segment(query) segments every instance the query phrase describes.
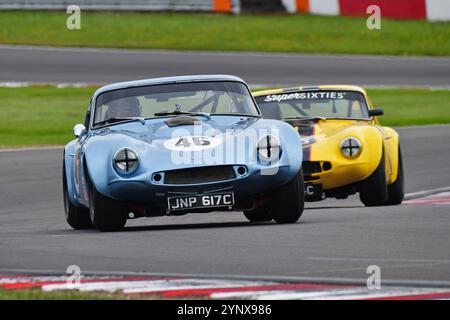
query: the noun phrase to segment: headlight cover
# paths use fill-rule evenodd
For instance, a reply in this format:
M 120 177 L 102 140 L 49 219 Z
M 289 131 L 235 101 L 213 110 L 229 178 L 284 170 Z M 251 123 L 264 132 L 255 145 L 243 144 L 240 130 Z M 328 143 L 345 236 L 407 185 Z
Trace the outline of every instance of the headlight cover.
M 359 156 L 362 150 L 362 145 L 360 141 L 357 138 L 353 137 L 350 137 L 346 138 L 341 142 L 340 147 L 341 152 L 344 156 L 348 158 L 353 159 Z
M 259 159 L 264 163 L 271 163 L 279 161 L 281 147 L 280 149 L 280 144 L 279 139 L 272 135 L 267 135 L 265 136 L 264 136 L 259 140 L 257 148 L 258 154 Z
M 121 148 L 115 152 L 113 159 L 114 166 L 117 172 L 121 174 L 130 174 L 136 170 L 139 164 L 139 160 L 138 157 L 137 152 L 129 148 Z

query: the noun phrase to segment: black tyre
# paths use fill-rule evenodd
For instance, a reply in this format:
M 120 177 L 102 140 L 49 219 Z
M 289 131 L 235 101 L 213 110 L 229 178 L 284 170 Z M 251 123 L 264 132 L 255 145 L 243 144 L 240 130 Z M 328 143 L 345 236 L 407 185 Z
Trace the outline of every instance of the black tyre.
M 122 203 L 118 201 L 109 198 L 101 194 L 96 190 L 94 185 L 93 185 L 88 178 L 89 192 L 89 206 L 90 218 L 94 227 L 101 231 L 116 231 L 121 230 L 124 226 L 126 222 L 127 218 L 126 206 Z
M 67 222 L 72 228 L 76 230 L 85 229 L 92 229 L 93 227 L 90 217 L 89 210 L 87 209 L 80 208 L 74 205 L 71 201 L 69 197 L 67 185 L 67 180 L 65 167 L 64 160 L 63 163 L 63 197 L 64 203 L 65 217 Z
M 272 205 L 272 210 L 273 218 L 278 224 L 285 223 L 294 223 L 298 221 L 302 214 L 304 209 L 304 188 L 303 173 L 301 169 L 296 177 L 295 177 L 288 183 L 280 188 L 275 192 Z
M 383 153 L 379 164 L 375 171 L 365 180 L 361 183 L 360 190 L 360 199 L 363 204 L 368 207 L 375 206 L 381 206 L 385 204 L 388 198 L 387 185 L 385 172 L 385 168 L 384 153 Z
M 261 208 L 259 209 L 252 210 L 246 211 L 244 211 L 244 216 L 251 222 L 261 222 L 270 221 L 273 219 L 272 214 L 270 208 Z
M 386 205 L 397 205 L 401 204 L 404 198 L 404 190 L 405 188 L 404 179 L 403 164 L 401 150 L 399 145 L 399 151 L 398 149 L 399 154 L 398 163 L 398 172 L 396 181 L 392 184 L 388 186 L 388 199 L 386 203 Z

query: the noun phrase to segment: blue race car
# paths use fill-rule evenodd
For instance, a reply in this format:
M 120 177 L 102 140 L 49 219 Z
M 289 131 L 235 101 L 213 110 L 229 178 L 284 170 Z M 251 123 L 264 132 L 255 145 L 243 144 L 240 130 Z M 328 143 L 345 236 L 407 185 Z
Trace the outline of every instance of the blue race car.
M 117 83 L 100 88 L 94 93 L 83 124 L 74 126 L 75 139 L 67 144 L 64 151 L 63 178 L 63 189 L 66 220 L 73 229 L 96 228 L 102 231 L 113 231 L 123 228 L 127 219 L 168 215 L 180 215 L 192 212 L 231 211 L 242 211 L 250 221 L 269 221 L 273 219 L 278 223 L 294 223 L 300 218 L 304 207 L 303 175 L 301 171 L 302 152 L 300 135 L 288 124 L 277 120 L 262 119 L 261 114 L 245 82 L 237 77 L 225 75 L 206 75 L 163 78 Z

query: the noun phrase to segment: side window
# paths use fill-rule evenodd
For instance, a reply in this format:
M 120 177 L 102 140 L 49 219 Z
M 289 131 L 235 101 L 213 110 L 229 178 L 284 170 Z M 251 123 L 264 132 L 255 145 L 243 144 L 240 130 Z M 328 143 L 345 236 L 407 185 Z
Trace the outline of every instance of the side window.
M 90 108 L 90 106 L 89 106 L 87 111 L 85 115 L 84 124 L 85 128 L 87 129 L 89 128 L 90 120 L 91 113 Z
M 108 106 L 104 104 L 104 105 L 97 107 L 95 113 L 95 120 L 94 118 L 95 123 L 105 120 L 107 120 L 108 115 L 107 114 Z

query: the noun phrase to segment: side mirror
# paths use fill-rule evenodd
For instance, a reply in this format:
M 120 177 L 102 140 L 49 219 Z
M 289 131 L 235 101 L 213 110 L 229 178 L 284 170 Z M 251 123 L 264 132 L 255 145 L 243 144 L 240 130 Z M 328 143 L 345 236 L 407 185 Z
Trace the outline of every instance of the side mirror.
M 74 132 L 75 137 L 79 137 L 83 134 L 85 133 L 86 129 L 86 127 L 82 124 L 76 124 L 73 129 L 73 134 Z
M 382 108 L 378 108 L 376 109 L 370 109 L 369 111 L 369 115 L 370 117 L 381 116 L 384 114 L 384 110 Z

